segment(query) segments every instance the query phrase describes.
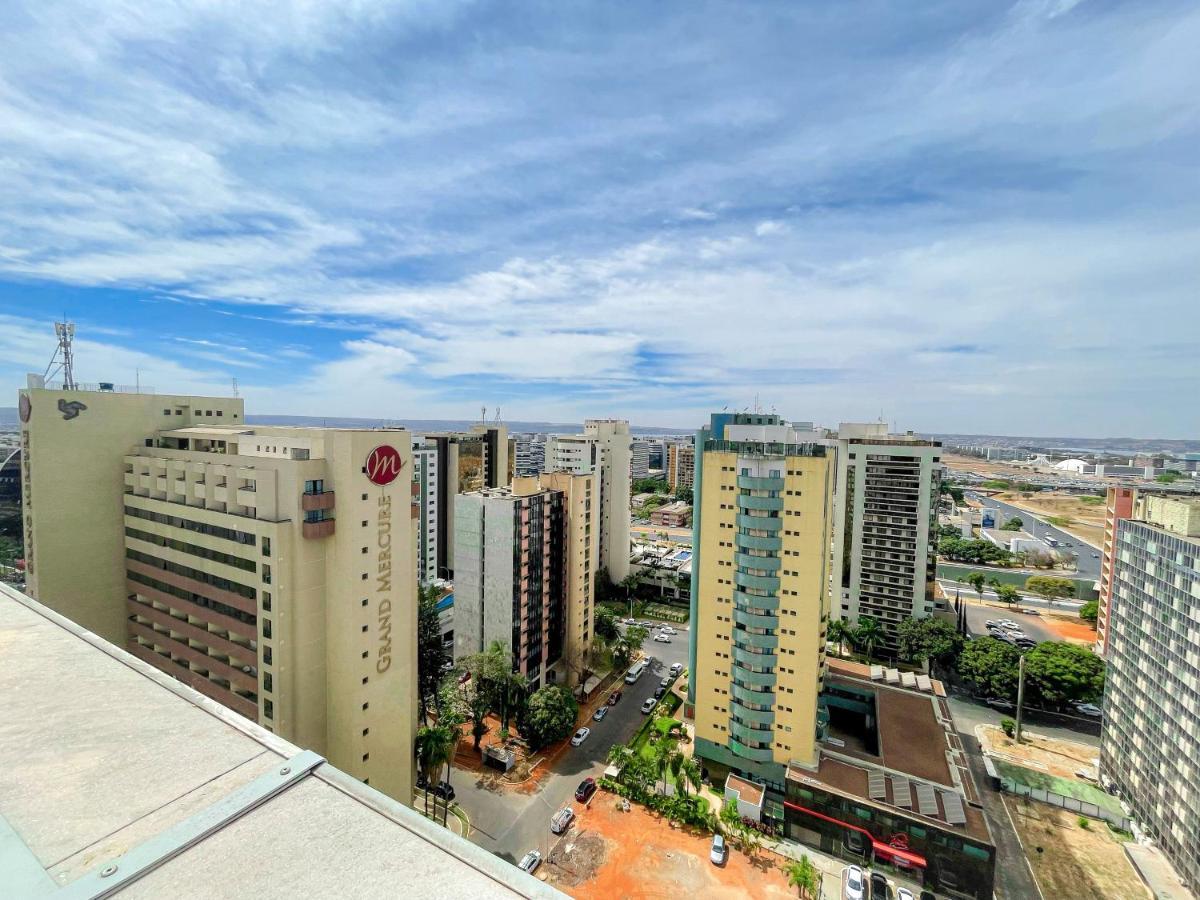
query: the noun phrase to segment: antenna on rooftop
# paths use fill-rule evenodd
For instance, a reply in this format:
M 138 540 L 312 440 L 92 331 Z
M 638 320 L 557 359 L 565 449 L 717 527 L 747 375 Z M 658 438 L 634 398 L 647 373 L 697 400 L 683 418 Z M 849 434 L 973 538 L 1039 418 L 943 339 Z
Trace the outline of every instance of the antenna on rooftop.
M 234 377 L 231 379 L 232 383 L 232 391 L 235 398 L 239 396 L 238 391 L 238 386 L 237 379 L 238 378 Z
M 487 420 L 487 409 L 486 405 L 481 407 L 481 424 L 486 424 Z
M 502 421 L 501 416 L 501 410 L 500 406 L 497 406 L 495 412 L 494 420 L 494 424 L 501 424 Z
M 59 343 L 43 376 L 45 381 L 62 372 L 63 390 L 78 390 L 78 385 L 74 378 L 73 361 L 73 340 L 75 332 L 75 326 L 73 322 L 55 322 L 55 333 Z

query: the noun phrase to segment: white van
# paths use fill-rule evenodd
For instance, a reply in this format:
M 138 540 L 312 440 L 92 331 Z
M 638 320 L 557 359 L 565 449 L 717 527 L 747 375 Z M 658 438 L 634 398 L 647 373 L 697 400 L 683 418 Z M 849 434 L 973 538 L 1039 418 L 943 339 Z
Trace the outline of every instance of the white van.
M 625 677 L 625 683 L 632 684 L 637 682 L 647 667 L 647 660 L 642 660 L 632 666 L 628 671 Z

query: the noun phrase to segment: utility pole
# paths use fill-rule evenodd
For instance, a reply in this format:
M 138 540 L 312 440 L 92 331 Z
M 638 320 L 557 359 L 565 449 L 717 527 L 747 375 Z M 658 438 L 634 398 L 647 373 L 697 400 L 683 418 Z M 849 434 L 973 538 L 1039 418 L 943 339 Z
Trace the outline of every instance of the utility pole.
M 1019 658 L 1018 677 L 1018 689 L 1015 720 L 1014 736 L 1017 743 L 1021 743 L 1021 731 L 1023 704 L 1024 687 L 1025 669 L 1025 655 L 1023 651 Z

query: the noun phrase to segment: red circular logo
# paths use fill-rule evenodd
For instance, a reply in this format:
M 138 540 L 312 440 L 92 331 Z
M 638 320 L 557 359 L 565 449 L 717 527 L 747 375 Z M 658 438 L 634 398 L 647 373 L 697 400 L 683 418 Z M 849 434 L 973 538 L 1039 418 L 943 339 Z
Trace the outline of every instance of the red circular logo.
M 366 475 L 371 482 L 377 485 L 383 486 L 391 483 L 399 476 L 403 463 L 400 453 L 393 447 L 389 445 L 380 445 L 373 449 L 367 457 L 365 468 Z

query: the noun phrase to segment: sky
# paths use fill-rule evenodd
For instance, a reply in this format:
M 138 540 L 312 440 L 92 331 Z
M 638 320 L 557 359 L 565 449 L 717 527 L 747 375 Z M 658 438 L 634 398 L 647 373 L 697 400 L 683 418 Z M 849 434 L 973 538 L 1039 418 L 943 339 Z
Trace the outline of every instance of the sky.
M 0 384 L 14 398 L 28 371 L 43 372 L 54 349 L 53 322 L 65 316 L 77 324 L 77 379 L 153 386 L 158 392 L 231 393 L 234 379 L 250 413 L 468 419 L 500 406 L 504 419 L 569 422 L 616 415 L 639 425 L 694 428 L 713 411 L 754 407 L 824 424 L 884 419 L 915 431 L 1182 438 L 1200 434 L 1200 63 L 1200 6 L 1189 0 L 895 0 L 824 2 L 491 3 L 462 0 L 254 0 L 55 2 L 8 0 L 0 11 Z

